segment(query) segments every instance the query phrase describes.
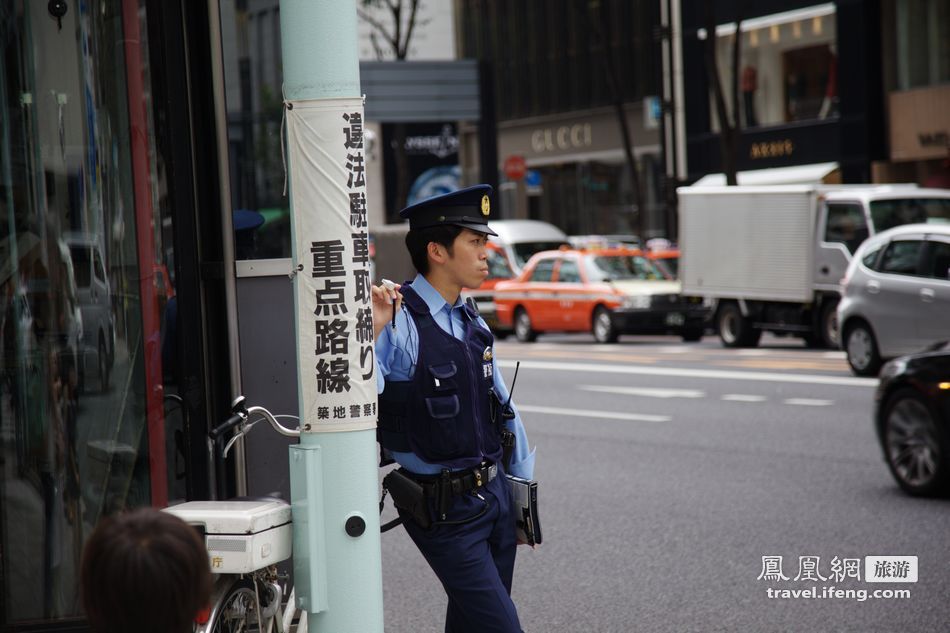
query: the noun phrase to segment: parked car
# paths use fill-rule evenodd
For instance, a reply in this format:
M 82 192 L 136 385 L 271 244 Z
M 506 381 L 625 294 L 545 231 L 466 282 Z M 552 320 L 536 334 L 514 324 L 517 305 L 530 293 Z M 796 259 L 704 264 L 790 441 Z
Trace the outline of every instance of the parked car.
M 700 300 L 686 300 L 680 294 L 680 283 L 669 278 L 639 250 L 613 249 L 598 251 L 579 251 L 566 248 L 561 250 L 541 252 L 534 256 L 516 279 L 496 284 L 495 303 L 500 326 L 513 328 L 519 341 L 530 342 L 543 332 L 591 331 L 598 342 L 615 342 L 621 333 L 674 333 L 689 341 L 701 339 L 706 311 Z
M 489 227 L 498 235 L 489 237 L 491 242 L 501 247 L 515 273 L 520 273 L 526 262 L 536 253 L 547 250 L 557 249 L 563 246 L 570 246 L 566 234 L 554 225 L 546 222 L 531 220 L 500 220 L 490 222 Z
M 81 342 L 82 365 L 87 368 L 95 367 L 100 389 L 104 391 L 108 389 L 110 373 L 114 362 L 115 352 L 115 325 L 110 282 L 106 273 L 103 255 L 100 244 L 95 236 L 81 233 L 68 233 L 64 236 L 72 257 L 76 281 L 78 303 L 81 311 L 83 336 Z M 84 371 L 84 378 L 88 378 L 90 372 Z
M 477 289 L 463 289 L 462 294 L 465 300 L 471 298 L 476 304 L 478 312 L 491 329 L 496 338 L 504 340 L 511 332 L 511 327 L 504 327 L 498 322 L 495 301 L 495 286 L 500 282 L 514 278 L 514 272 L 503 249 L 495 243 L 488 242 L 487 246 L 488 254 L 488 276 Z
M 882 367 L 880 381 L 876 394 L 875 424 L 884 457 L 896 481 L 903 490 L 914 496 L 926 496 L 950 493 L 950 342 L 944 341 L 933 345 L 925 351 L 892 360 Z
M 900 226 L 880 233 L 866 240 L 856 252 L 842 281 L 842 297 L 837 314 L 842 334 L 841 340 L 851 369 L 856 375 L 876 375 L 884 360 L 918 351 L 937 341 L 950 338 L 950 224 L 912 224 Z

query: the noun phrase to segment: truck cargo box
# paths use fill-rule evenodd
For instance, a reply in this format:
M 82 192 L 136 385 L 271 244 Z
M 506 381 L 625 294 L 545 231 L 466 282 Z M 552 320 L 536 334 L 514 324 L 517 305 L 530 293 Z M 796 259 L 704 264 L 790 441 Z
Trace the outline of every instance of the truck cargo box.
M 771 301 L 810 302 L 813 295 L 813 263 L 818 189 L 811 186 L 782 186 L 730 188 L 710 186 L 679 188 L 679 241 L 681 250 L 680 271 L 684 295 Z

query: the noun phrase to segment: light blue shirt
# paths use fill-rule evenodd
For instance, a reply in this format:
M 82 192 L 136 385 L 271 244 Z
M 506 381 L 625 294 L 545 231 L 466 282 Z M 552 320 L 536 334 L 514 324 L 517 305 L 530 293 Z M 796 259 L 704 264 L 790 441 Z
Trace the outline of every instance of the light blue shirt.
M 419 350 L 418 329 L 406 309 L 397 312 L 395 331 L 387 325 L 375 343 L 378 393 L 383 393 L 386 380 L 407 381 L 413 377 Z M 459 340 L 465 339 L 465 322 L 470 321 L 460 297 L 451 307 L 434 287 L 420 274 L 411 283 L 413 289 L 427 305 L 435 323 L 443 330 Z M 535 452 L 529 449 L 526 433 L 519 413 L 512 402 L 515 417 L 507 422 L 509 430 L 515 434 L 516 442 L 509 473 L 522 478 L 531 479 L 533 475 Z M 393 457 L 401 466 L 414 473 L 426 475 L 439 473 L 442 467 L 424 461 L 413 453 L 393 452 Z M 494 387 L 502 401 L 508 401 L 509 392 L 492 356 Z M 479 316 L 477 326 L 489 330 L 487 325 Z

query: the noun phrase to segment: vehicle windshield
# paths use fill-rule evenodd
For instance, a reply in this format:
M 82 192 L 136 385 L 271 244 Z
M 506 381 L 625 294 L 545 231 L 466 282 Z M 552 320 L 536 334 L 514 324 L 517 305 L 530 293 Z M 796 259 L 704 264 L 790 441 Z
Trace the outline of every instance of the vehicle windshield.
M 890 199 L 871 201 L 870 206 L 870 211 L 875 230 L 879 232 L 897 226 L 915 223 L 950 224 L 950 198 L 906 198 L 904 199 Z
M 587 258 L 588 277 L 593 280 L 600 281 L 631 280 L 663 280 L 668 278 L 657 266 L 654 262 L 645 257 L 637 255 L 605 255 Z
M 548 250 L 556 250 L 565 245 L 570 245 L 566 242 L 558 240 L 557 241 L 522 242 L 513 244 L 513 249 L 518 267 L 524 267 L 525 263 L 536 253 Z
M 494 250 L 488 250 L 487 262 L 489 271 L 487 279 L 508 279 L 515 276 L 507 260 L 503 254 Z
M 667 273 L 667 277 L 674 278 L 678 275 L 678 257 L 665 257 L 653 260 L 661 270 Z
M 76 283 L 79 288 L 88 288 L 91 282 L 90 275 L 90 249 L 84 246 L 72 245 L 70 250 L 75 270 Z

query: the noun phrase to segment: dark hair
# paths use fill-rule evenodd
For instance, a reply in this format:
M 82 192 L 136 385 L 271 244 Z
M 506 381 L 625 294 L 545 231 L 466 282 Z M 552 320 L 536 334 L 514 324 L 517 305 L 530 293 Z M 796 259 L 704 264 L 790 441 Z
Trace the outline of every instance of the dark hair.
M 428 273 L 429 267 L 427 248 L 430 242 L 438 243 L 446 247 L 450 255 L 452 255 L 452 247 L 455 240 L 465 229 L 456 225 L 445 225 L 413 230 L 409 230 L 406 235 L 405 242 L 414 266 L 419 273 L 424 275 Z
M 212 580 L 206 549 L 196 530 L 177 517 L 153 508 L 141 508 L 102 521 L 93 532 L 84 549 L 81 566 L 81 589 L 83 605 L 92 628 L 97 633 L 116 633 L 134 631 L 141 633 L 184 633 L 192 631 L 194 619 L 198 612 L 209 605 Z

